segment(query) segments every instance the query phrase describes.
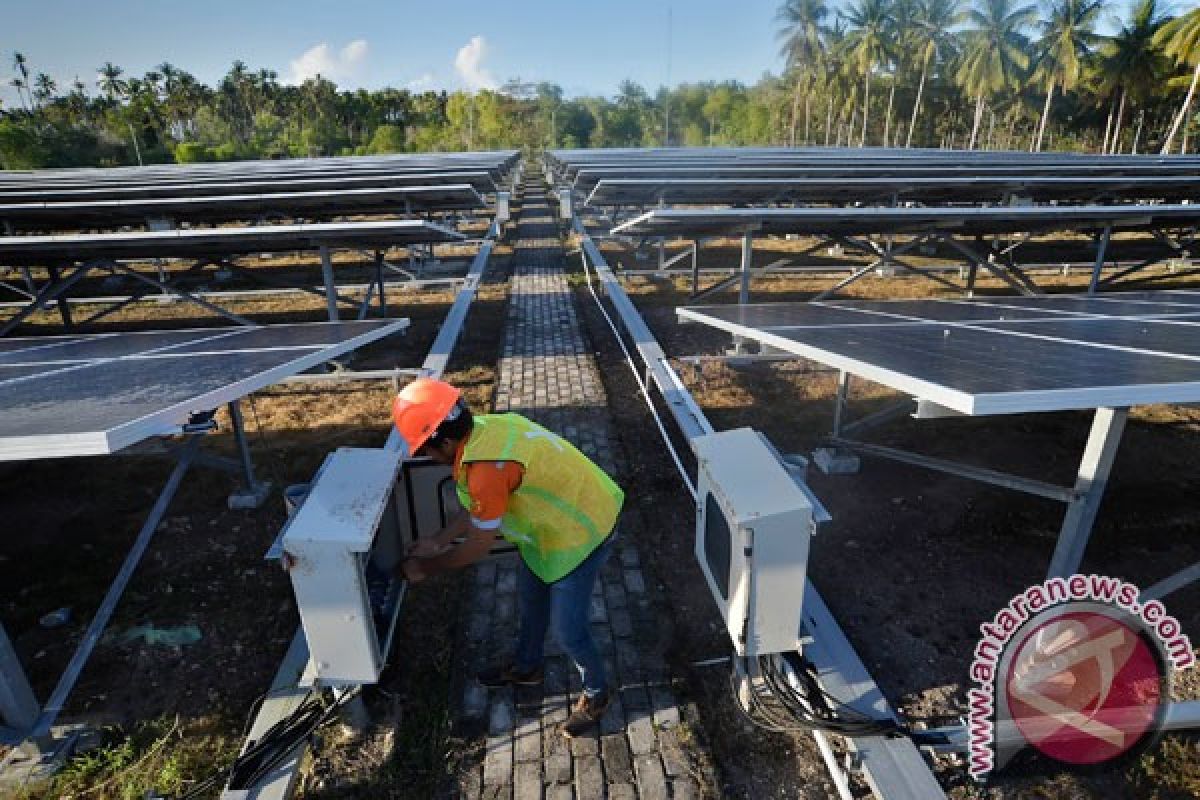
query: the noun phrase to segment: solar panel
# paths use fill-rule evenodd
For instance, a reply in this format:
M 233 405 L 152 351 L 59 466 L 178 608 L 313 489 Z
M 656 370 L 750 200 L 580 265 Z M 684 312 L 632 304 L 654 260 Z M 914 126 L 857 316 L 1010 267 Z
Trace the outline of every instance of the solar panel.
M 1200 223 L 1200 205 L 1180 204 L 1176 205 L 974 207 L 966 208 L 869 208 L 659 209 L 648 212 L 613 228 L 612 233 L 645 236 L 702 235 L 732 235 L 748 231 L 769 234 L 851 235 L 855 234 L 945 231 L 951 233 L 1004 233 L 1070 230 L 1098 230 L 1110 225 L 1122 229 L 1148 229 L 1177 226 L 1188 227 Z
M 344 248 L 383 248 L 408 244 L 458 241 L 465 238 L 462 234 L 424 220 L 388 220 L 384 221 L 304 224 L 114 233 L 0 237 L 0 263 L 8 265 L 37 265 L 53 263 L 71 263 L 104 257 L 116 259 L 190 257 L 315 249 L 321 246 Z
M 1177 301 L 1175 292 L 1126 293 L 1116 297 L 1068 296 L 1005 298 L 997 301 L 959 300 L 854 301 L 680 308 L 680 318 L 695 321 L 825 364 L 968 415 L 983 415 L 1200 401 L 1200 310 L 1192 293 Z
M 497 186 L 490 173 L 481 171 L 466 172 L 394 173 L 337 177 L 319 176 L 251 176 L 236 180 L 226 179 L 210 182 L 160 182 L 149 184 L 76 185 L 62 186 L 35 184 L 20 186 L 0 186 L 0 202 L 78 202 L 159 198 L 223 196 L 240 193 L 264 193 L 294 191 L 349 190 L 359 188 L 392 188 L 467 184 L 480 193 L 496 192 Z
M 1091 198 L 1099 196 L 1174 199 L 1190 199 L 1200 194 L 1200 173 L 1175 176 L 1018 176 L 983 176 L 839 178 L 621 179 L 600 179 L 586 199 L 586 205 L 602 207 L 648 205 L 659 203 L 692 204 L 759 204 L 794 201 L 843 202 L 862 200 L 976 201 L 1001 199 L 1007 195 L 1018 194 L 1040 200 Z
M 476 189 L 463 183 L 441 186 L 353 189 L 333 191 L 282 192 L 167 198 L 0 203 L 0 220 L 16 224 L 78 223 L 100 221 L 109 226 L 126 222 L 142 222 L 148 217 L 170 216 L 193 220 L 226 220 L 241 219 L 271 212 L 302 212 L 308 214 L 395 213 L 473 209 L 485 205 Z
M 285 378 L 406 328 L 408 320 L 374 320 L 366 321 L 290 324 L 268 326 L 0 340 L 0 461 L 114 453 L 151 436 L 177 433 L 193 414 L 213 410 Z

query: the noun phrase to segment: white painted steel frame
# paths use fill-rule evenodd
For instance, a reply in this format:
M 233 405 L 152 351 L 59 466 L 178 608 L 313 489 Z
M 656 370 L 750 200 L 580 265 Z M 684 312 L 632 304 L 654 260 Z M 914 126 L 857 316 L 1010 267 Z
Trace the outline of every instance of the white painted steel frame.
M 577 214 L 573 221 L 574 232 L 580 237 L 582 254 L 596 271 L 627 333 L 633 340 L 646 368 L 691 447 L 696 438 L 712 433 L 714 429 L 671 366 L 665 354 L 590 237 L 580 218 Z M 804 646 L 804 654 L 816 665 L 824 688 L 840 701 L 886 717 L 896 716 L 815 588 L 810 582 L 806 588 L 801 633 L 812 641 Z M 909 739 L 873 736 L 844 740 L 860 757 L 863 771 L 878 796 L 887 800 L 931 800 L 945 796 L 917 747 Z M 832 751 L 821 747 L 830 772 L 840 774 L 842 766 L 830 758 Z
M 272 682 L 268 697 L 261 706 L 252 724 L 243 746 L 243 752 L 274 725 L 290 716 L 303 702 L 316 684 L 317 673 L 302 627 L 298 628 Z M 466 281 L 462 285 L 418 374 L 439 379 L 444 371 L 462 330 L 479 285 L 486 270 L 495 241 L 501 233 L 501 226 L 494 220 L 468 272 Z M 251 789 L 223 789 L 220 800 L 286 800 L 293 792 L 308 745 L 303 742 L 279 765 Z M 406 447 L 394 427 L 383 448 L 395 451 Z M 392 628 L 403 605 L 403 588 L 391 622 Z M 274 545 L 266 557 L 273 558 Z
M 1177 403 L 1200 402 L 1200 382 L 1150 384 L 1113 387 L 1092 387 L 1004 392 L 970 393 L 921 379 L 909 374 L 814 346 L 771 332 L 787 330 L 783 326 L 764 330 L 713 317 L 693 308 L 677 308 L 679 318 L 696 322 L 809 359 L 970 416 L 978 416 L 1119 407 L 1159 403 Z M 963 328 L 1019 337 L 1032 335 L 992 329 L 985 326 L 923 320 L 914 318 L 914 324 L 935 325 L 942 328 Z M 1120 348 L 1088 342 L 1087 346 L 1108 349 Z

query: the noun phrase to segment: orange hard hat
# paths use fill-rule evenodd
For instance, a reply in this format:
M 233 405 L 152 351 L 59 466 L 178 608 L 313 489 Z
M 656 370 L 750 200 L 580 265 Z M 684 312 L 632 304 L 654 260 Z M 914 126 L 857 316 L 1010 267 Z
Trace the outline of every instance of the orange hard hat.
M 398 393 L 393 404 L 393 418 L 395 426 L 408 445 L 410 455 L 415 455 L 422 445 L 437 432 L 439 425 L 449 417 L 454 418 L 461 392 L 450 384 L 436 379 L 421 377 L 411 382 Z

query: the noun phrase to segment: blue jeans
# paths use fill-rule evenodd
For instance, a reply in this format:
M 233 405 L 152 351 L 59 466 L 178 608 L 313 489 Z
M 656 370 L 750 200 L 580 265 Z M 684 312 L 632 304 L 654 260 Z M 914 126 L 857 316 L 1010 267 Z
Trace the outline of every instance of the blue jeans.
M 555 582 L 547 584 L 535 575 L 521 559 L 518 569 L 518 593 L 519 627 L 516 666 L 519 670 L 526 671 L 542 666 L 544 642 L 548 627 L 553 618 L 555 635 L 580 672 L 585 695 L 594 697 L 606 691 L 608 687 L 604 664 L 590 631 L 590 604 L 594 584 L 601 569 L 611 553 L 616 535 L 616 530 L 572 572 Z

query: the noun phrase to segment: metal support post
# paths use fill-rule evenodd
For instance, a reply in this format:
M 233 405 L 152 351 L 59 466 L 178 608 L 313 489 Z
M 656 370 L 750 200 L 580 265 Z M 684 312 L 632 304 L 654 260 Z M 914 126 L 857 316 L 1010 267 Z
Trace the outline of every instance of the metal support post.
M 850 375 L 845 370 L 839 371 L 838 386 L 835 402 L 834 415 L 832 431 L 832 436 L 841 436 L 843 417 L 846 408 L 849 390 Z
M 740 268 L 741 276 L 741 283 L 739 291 L 739 305 L 746 305 L 749 301 L 750 282 L 753 251 L 753 233 L 749 230 L 744 233 L 742 243 Z
M 328 245 L 321 245 L 319 251 L 326 294 L 327 308 L 329 320 L 335 322 L 339 320 L 339 314 L 337 304 L 337 294 L 330 251 Z
M 16 733 L 13 737 L 6 737 L 14 740 L 23 738 L 23 734 L 34 726 L 40 710 L 35 696 L 15 651 L 1 623 L 0 625 L 0 716 L 6 725 Z
M 68 304 L 66 300 L 67 293 L 65 289 L 57 295 L 56 305 L 65 328 L 69 329 L 73 327 L 73 322 Z M 50 266 L 48 270 L 50 278 L 52 284 L 58 284 L 62 278 L 59 269 L 55 266 Z
M 1106 253 L 1110 241 L 1112 230 L 1112 226 L 1108 225 L 1104 229 L 1097 243 L 1097 251 L 1092 274 L 1088 290 L 1088 294 L 1095 294 L 1099 286 L 1101 270 L 1105 261 Z
M 1049 577 L 1061 577 L 1075 573 L 1079 568 L 1119 445 L 1128 413 L 1126 408 L 1097 408 L 1075 482 L 1076 498 L 1069 504 L 1049 569 Z
M 692 286 L 692 293 L 694 294 L 698 291 L 699 273 L 699 264 L 698 253 L 700 244 L 698 240 L 693 240 L 692 245 L 691 264 Z
M 374 261 L 375 265 L 376 279 L 379 288 L 378 305 L 381 317 L 387 318 L 388 314 L 385 292 L 384 261 L 384 255 L 383 251 L 376 251 Z
M 52 694 L 41 713 L 32 732 L 32 736 L 43 736 L 49 732 L 64 705 L 91 653 L 103 634 L 121 596 L 146 550 L 193 460 L 203 437 L 194 435 L 183 449 L 174 468 L 115 578 Z
M 240 409 L 240 401 L 234 401 L 227 405 L 230 416 L 245 483 L 243 491 L 229 495 L 228 504 L 231 509 L 246 509 L 259 508 L 266 500 L 271 488 L 268 482 L 258 482 L 255 477 L 249 445 L 245 434 L 244 421 Z

